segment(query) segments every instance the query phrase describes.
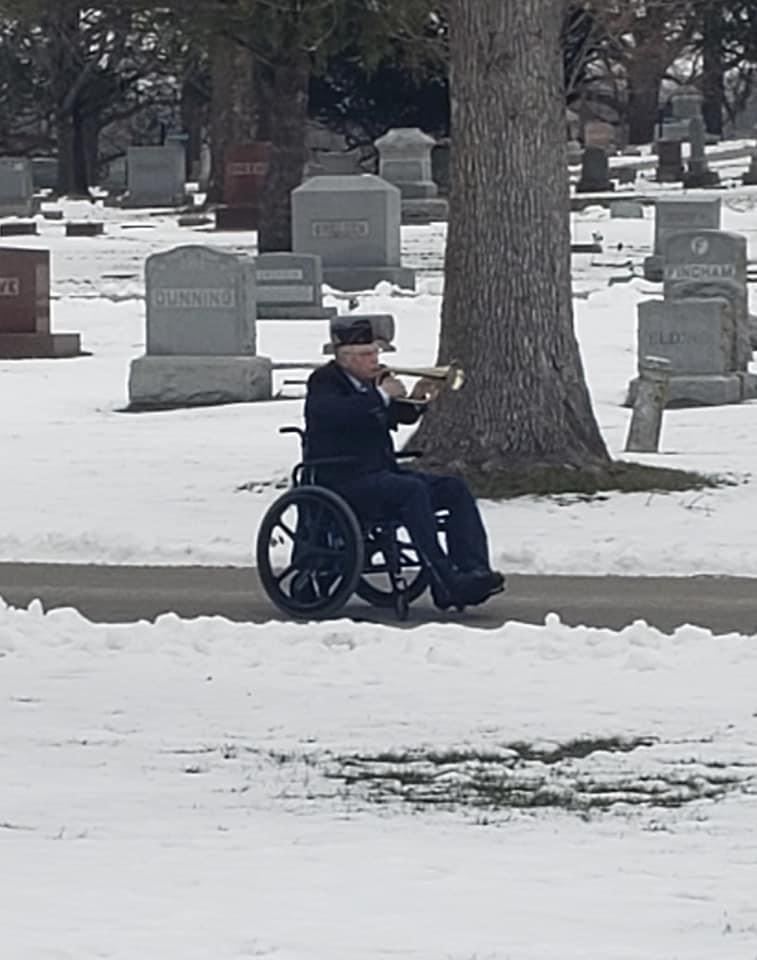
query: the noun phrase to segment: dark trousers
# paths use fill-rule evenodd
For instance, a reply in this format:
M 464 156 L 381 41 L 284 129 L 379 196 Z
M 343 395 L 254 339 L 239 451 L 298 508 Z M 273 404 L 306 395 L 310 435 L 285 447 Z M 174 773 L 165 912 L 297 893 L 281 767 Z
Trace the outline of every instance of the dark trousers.
M 489 570 L 489 554 L 487 537 L 476 502 L 464 482 L 454 477 L 440 476 L 411 471 L 396 471 L 385 470 L 356 477 L 338 485 L 338 489 L 363 517 L 386 516 L 400 519 L 409 532 L 415 545 L 444 581 L 451 572 L 451 565 L 463 572 L 479 569 Z M 447 509 L 449 513 L 446 530 L 448 557 L 439 545 L 435 513 L 438 509 Z

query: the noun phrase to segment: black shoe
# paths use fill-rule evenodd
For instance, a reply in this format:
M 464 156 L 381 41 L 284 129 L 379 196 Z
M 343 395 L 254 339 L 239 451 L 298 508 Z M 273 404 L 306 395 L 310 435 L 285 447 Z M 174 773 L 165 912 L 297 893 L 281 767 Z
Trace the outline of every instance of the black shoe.
M 504 576 L 497 571 L 486 571 L 480 570 L 467 573 L 459 573 L 449 585 L 453 599 L 453 603 L 457 606 L 471 606 L 481 604 L 495 594 L 504 591 Z

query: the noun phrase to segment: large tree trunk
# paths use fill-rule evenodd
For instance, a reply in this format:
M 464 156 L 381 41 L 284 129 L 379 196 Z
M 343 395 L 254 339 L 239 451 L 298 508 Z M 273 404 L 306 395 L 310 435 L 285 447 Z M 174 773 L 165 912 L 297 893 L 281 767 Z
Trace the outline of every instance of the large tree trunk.
M 459 360 L 466 370 L 467 382 L 461 392 L 442 394 L 410 443 L 427 451 L 420 466 L 463 475 L 480 494 L 495 490 L 498 477 L 526 476 L 545 471 L 601 468 L 610 462 L 592 410 L 573 326 L 570 267 L 569 201 L 560 44 L 562 0 L 450 0 L 452 136 L 451 190 L 439 361 Z
M 301 183 L 306 156 L 305 145 L 310 69 L 309 57 L 299 52 L 286 62 L 275 65 L 264 73 L 267 79 L 265 95 L 268 137 L 272 144 L 271 159 L 262 200 L 260 222 L 258 230 L 258 250 L 262 252 L 291 250 L 291 210 L 290 193 Z
M 211 145 L 212 169 L 209 199 L 217 202 L 222 196 L 226 147 L 232 144 L 249 143 L 257 139 L 257 102 L 254 79 L 254 57 L 250 50 L 225 34 L 217 34 L 213 40 L 211 50 Z

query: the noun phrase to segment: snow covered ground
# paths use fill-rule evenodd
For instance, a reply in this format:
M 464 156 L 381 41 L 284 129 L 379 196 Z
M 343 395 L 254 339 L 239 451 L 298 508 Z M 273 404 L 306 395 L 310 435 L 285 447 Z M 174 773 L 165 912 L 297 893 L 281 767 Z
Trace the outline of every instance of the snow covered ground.
M 493 633 L 437 624 L 402 633 L 375 625 L 233 625 L 216 619 L 183 623 L 169 615 L 155 625 L 93 626 L 69 610 L 43 616 L 34 606 L 29 612 L 0 610 L 0 760 L 0 939 L 4 960 L 225 960 L 255 956 L 297 960 L 531 958 L 751 960 L 757 947 L 757 645 L 752 637 L 712 637 L 707 631 L 683 627 L 671 638 L 639 624 L 622 632 L 567 628 L 552 618 L 541 628 L 512 623 Z
M 541 627 L 510 622 L 491 632 L 448 623 L 402 631 L 367 623 L 241 625 L 209 618 L 114 626 L 92 625 L 73 611 L 12 610 L 0 602 L 0 956 L 4 960 L 363 960 L 755 960 L 757 950 L 757 639 L 685 627 L 668 637 L 640 622 L 620 632 L 566 627 L 552 614 Z M 7 238 L 5 246 L 47 247 L 53 252 L 53 329 L 79 331 L 90 357 L 67 361 L 0 362 L 0 448 L 3 452 L 0 560 L 249 564 L 257 523 L 298 454 L 292 439 L 277 435 L 277 426 L 301 421 L 301 400 L 138 415 L 124 413 L 128 364 L 144 348 L 144 260 L 150 253 L 191 242 L 245 249 L 243 235 L 180 229 L 165 211 L 124 212 L 65 203 L 66 215 L 107 220 L 102 238 L 65 239 L 61 224 L 40 220 L 40 238 Z M 497 565 L 516 572 L 753 574 L 757 567 L 754 533 L 757 403 L 737 407 L 667 412 L 661 453 L 646 461 L 731 475 L 734 485 L 702 494 L 610 495 L 587 502 L 568 497 L 482 503 Z M 620 404 L 635 367 L 635 304 L 656 291 L 640 277 L 620 284 L 651 249 L 653 220 L 609 220 L 607 211 L 593 206 L 572 218 L 576 241 L 603 233 L 606 254 L 574 257 L 577 326 L 598 420 L 614 454 L 622 452 L 629 414 Z M 395 313 L 401 364 L 433 363 L 442 289 L 443 225 L 403 228 L 404 262 L 421 270 L 415 296 L 382 288 L 360 296 L 363 309 Z M 326 337 L 326 323 L 260 323 L 259 348 L 276 360 L 317 360 Z M 724 228 L 746 234 L 755 258 L 757 190 L 724 192 Z M 740 174 L 747 161 L 723 160 L 723 177 Z

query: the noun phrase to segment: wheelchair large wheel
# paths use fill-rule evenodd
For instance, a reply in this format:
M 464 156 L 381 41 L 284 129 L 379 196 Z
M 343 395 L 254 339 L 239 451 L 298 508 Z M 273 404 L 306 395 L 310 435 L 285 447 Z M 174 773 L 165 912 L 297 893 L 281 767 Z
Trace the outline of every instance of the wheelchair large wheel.
M 393 538 L 395 542 L 397 565 L 394 575 L 402 578 L 404 585 L 402 601 L 404 616 L 399 617 L 404 620 L 407 615 L 406 605 L 417 599 L 425 591 L 429 584 L 429 575 L 416 550 L 402 527 L 393 532 L 386 530 L 370 530 L 365 540 L 365 565 L 363 573 L 358 582 L 355 591 L 359 597 L 374 606 L 381 608 L 397 608 L 397 595 L 392 579 L 391 565 L 387 557 L 387 552 L 392 548 L 388 538 Z
M 326 618 L 337 614 L 354 592 L 362 571 L 364 562 L 363 535 L 353 510 L 345 500 L 328 489 L 314 485 L 294 488 L 277 499 L 266 512 L 259 529 L 256 548 L 258 574 L 268 597 L 282 611 L 297 618 L 310 619 Z

